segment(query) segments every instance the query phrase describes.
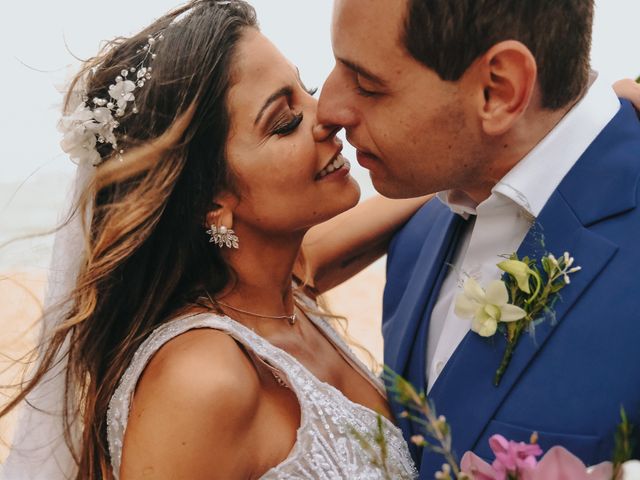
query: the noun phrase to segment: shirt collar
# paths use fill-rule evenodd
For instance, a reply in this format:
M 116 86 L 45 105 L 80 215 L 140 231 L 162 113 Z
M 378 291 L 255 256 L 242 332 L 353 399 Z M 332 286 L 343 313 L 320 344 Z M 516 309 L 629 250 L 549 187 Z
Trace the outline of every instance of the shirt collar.
M 533 217 L 537 218 L 545 204 L 567 174 L 593 141 L 617 113 L 620 107 L 619 101 L 609 83 L 596 73 L 597 77 L 584 96 L 542 140 L 498 182 L 492 190 L 492 196 L 499 194 L 509 199 Z M 455 190 L 447 190 L 437 194 L 438 198 L 454 212 L 466 218 L 470 215 L 475 215 L 478 206 L 466 193 Z
M 436 197 L 454 213 L 460 215 L 466 220 L 471 216 L 476 214 L 477 203 L 463 191 L 453 189 L 436 193 Z

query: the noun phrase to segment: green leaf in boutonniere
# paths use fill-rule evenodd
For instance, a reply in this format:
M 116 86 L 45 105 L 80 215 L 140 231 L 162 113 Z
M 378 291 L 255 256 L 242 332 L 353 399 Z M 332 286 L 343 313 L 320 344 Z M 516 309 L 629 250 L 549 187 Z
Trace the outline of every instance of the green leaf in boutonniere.
M 551 253 L 540 260 L 540 265 L 534 260 L 526 257 L 520 260 L 516 254 L 496 265 L 505 273 L 505 279 L 491 282 L 485 290 L 471 276 L 466 280 L 461 294 L 456 297 L 454 312 L 459 317 L 472 320 L 471 330 L 484 337 L 492 337 L 499 329 L 504 333 L 507 343 L 503 358 L 495 374 L 494 383 L 497 387 L 510 362 L 519 339 L 524 331 L 532 331 L 536 319 L 551 312 L 560 290 L 570 283 L 570 275 L 579 271 L 582 267 L 573 267 L 574 260 L 567 252 L 557 260 Z

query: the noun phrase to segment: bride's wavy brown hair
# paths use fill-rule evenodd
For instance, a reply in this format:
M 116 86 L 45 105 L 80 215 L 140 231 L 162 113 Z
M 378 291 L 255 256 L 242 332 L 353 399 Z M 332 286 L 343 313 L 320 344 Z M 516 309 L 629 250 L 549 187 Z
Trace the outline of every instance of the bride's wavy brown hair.
M 139 113 L 126 113 L 116 131 L 119 147 L 125 150 L 123 162 L 114 157 L 109 145 L 101 144 L 99 152 L 103 158 L 88 189 L 82 193 L 75 213 L 85 220 L 86 251 L 64 322 L 43 344 L 38 366 L 15 398 L 0 411 L 0 419 L 20 403 L 57 364 L 61 356 L 68 351 L 68 366 L 64 372 L 66 385 L 64 419 L 65 435 L 78 466 L 77 479 L 112 479 L 106 433 L 106 415 L 110 398 L 136 350 L 151 331 L 189 305 L 197 304 L 205 291 L 213 295 L 227 285 L 233 276 L 217 248 L 211 248 L 205 233 L 206 214 L 216 207 L 212 200 L 223 190 L 233 189 L 233 180 L 224 158 L 230 120 L 226 97 L 234 80 L 234 51 L 246 28 L 258 28 L 254 9 L 242 0 L 223 2 L 196 0 L 164 16 L 137 35 L 109 42 L 98 56 L 88 61 L 70 86 L 69 95 L 83 83 L 89 98 L 108 98 L 108 88 L 122 69 L 140 64 L 149 35 L 164 34 L 164 40 L 154 45 L 153 78 L 135 92 Z M 80 420 L 83 427 L 80 439 L 73 439 L 73 422 Z

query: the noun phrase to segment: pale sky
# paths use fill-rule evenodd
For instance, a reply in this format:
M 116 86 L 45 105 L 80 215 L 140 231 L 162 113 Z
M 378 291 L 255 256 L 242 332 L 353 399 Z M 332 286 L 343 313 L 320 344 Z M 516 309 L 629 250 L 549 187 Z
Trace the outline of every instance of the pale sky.
M 56 129 L 61 97 L 54 86 L 63 82 L 69 65 L 78 65 L 66 49 L 64 41 L 76 56 L 83 58 L 94 55 L 101 40 L 133 33 L 158 16 L 181 4 L 173 0 L 134 1 L 128 0 L 112 0 L 105 2 L 90 0 L 41 0 L 28 2 L 13 1 L 3 5 L 3 24 L 0 30 L 0 88 L 3 113 L 0 132 L 2 155 L 0 162 L 0 183 L 22 181 L 36 171 L 35 179 L 53 172 L 72 172 L 73 166 L 58 147 L 60 136 Z M 308 86 L 320 86 L 333 64 L 329 34 L 332 0 L 253 0 L 263 31 L 301 70 L 303 79 Z M 640 45 L 637 34 L 640 5 L 639 0 L 597 0 L 592 57 L 593 66 L 608 78 L 634 77 L 640 74 Z M 366 173 L 355 164 L 354 174 L 363 184 L 364 192 L 371 193 Z M 347 156 L 353 158 L 352 151 L 347 151 Z

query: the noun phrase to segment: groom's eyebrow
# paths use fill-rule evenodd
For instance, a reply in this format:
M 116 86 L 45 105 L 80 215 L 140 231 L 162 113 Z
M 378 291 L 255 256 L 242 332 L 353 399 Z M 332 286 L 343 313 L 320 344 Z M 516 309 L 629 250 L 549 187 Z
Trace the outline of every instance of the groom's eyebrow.
M 352 61 L 341 58 L 338 58 L 338 61 L 351 70 L 369 81 L 374 83 L 382 87 L 386 87 L 386 82 L 378 76 L 373 73 L 362 66 Z

